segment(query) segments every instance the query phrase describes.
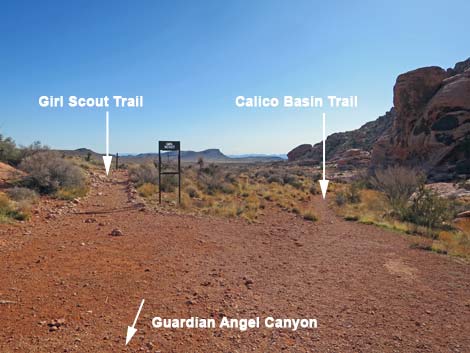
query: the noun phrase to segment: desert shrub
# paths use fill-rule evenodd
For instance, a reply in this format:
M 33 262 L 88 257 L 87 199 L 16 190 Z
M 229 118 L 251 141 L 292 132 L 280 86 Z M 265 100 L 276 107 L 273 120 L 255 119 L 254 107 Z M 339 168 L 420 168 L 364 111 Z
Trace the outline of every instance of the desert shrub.
M 21 149 L 21 158 L 23 159 L 25 158 L 33 155 L 40 152 L 45 152 L 50 150 L 50 149 L 47 145 L 43 145 L 40 141 L 36 141 L 34 142 L 28 146 Z
M 421 185 L 413 196 L 409 206 L 408 206 L 404 215 L 403 220 L 411 222 L 415 224 L 427 227 L 429 229 L 438 228 L 442 228 L 445 222 L 450 222 L 454 216 L 452 205 L 450 201 L 440 197 L 432 190 L 428 189 L 423 185 Z
M 7 195 L 3 193 L 0 193 L 0 222 L 7 222 L 12 219 L 19 220 L 24 220 L 28 218 L 27 214 L 22 212 L 14 206 L 14 205 Z
M 256 172 L 255 176 L 258 178 L 264 178 L 266 179 L 270 177 L 268 176 L 270 176 L 272 172 L 269 170 L 263 169 L 265 170 L 260 170 Z
M 305 211 L 303 214 L 303 218 L 308 221 L 314 222 L 317 221 L 317 217 L 316 216 L 312 211 Z
M 9 137 L 4 137 L 0 134 L 0 161 L 9 164 L 16 165 L 20 163 L 21 157 L 21 153 L 20 149 L 18 149 L 14 140 Z
M 360 192 L 360 186 L 358 183 L 354 182 L 349 186 L 347 194 L 347 199 L 349 203 L 358 203 L 361 201 Z
M 199 196 L 199 194 L 197 190 L 193 187 L 188 187 L 187 189 L 186 187 L 186 192 L 190 198 L 198 198 Z
M 297 176 L 295 175 L 289 174 L 285 174 L 283 177 L 283 183 L 286 184 L 292 185 L 293 184 L 296 182 L 297 182 Z
M 232 182 L 236 182 L 236 176 L 230 173 L 224 175 L 218 166 L 210 165 L 208 166 L 210 167 L 204 168 L 204 173 L 198 176 L 199 185 L 205 194 L 213 196 L 219 192 L 226 194 L 231 194 L 235 193 L 236 189 Z
M 42 193 L 54 193 L 61 189 L 81 189 L 85 188 L 86 182 L 85 177 L 80 168 L 75 165 L 71 162 L 60 157 L 57 153 L 49 151 L 41 151 L 25 158 L 20 164 L 20 168 L 29 174 L 25 181 L 30 187 L 35 189 Z
M 137 165 L 129 166 L 129 177 L 130 181 L 134 183 L 138 186 L 140 186 L 146 183 L 154 184 L 158 184 L 158 172 L 156 168 L 151 164 L 141 164 Z
M 346 204 L 356 204 L 361 202 L 360 187 L 357 183 L 353 182 L 352 184 L 348 186 L 345 190 L 336 192 L 335 201 L 336 205 L 338 206 L 342 206 Z
M 215 164 L 209 164 L 207 167 L 201 168 L 201 172 L 208 175 L 213 175 L 217 174 L 219 170 L 219 166 Z
M 235 174 L 231 173 L 227 173 L 224 178 L 226 182 L 232 184 L 236 183 L 237 179 Z
M 137 190 L 140 196 L 145 197 L 150 197 L 155 194 L 158 190 L 158 189 L 155 184 L 149 183 L 145 183 L 143 184 L 137 188 Z
M 395 166 L 384 169 L 375 171 L 375 176 L 371 178 L 372 185 L 384 193 L 393 210 L 399 218 L 404 218 L 407 211 L 407 203 L 412 194 L 415 192 L 419 185 L 423 184 L 424 182 L 422 175 L 415 170 L 399 166 Z
M 11 200 L 13 200 L 17 202 L 22 202 L 24 201 L 32 203 L 36 202 L 38 199 L 38 193 L 33 190 L 28 188 L 22 187 L 15 187 L 13 188 L 8 190 L 7 193 Z
M 346 197 L 344 192 L 337 192 L 336 194 L 335 201 L 338 206 L 343 206 L 346 202 Z
M 162 175 L 161 178 L 161 182 L 160 186 L 162 192 L 173 192 L 176 188 L 178 185 L 178 179 L 176 175 L 172 175 L 171 174 L 167 175 Z
M 280 176 L 276 175 L 271 175 L 267 178 L 267 182 L 270 183 L 277 183 L 282 185 L 284 182 L 282 178 Z
M 316 183 L 314 183 L 314 185 L 313 183 L 309 189 L 309 193 L 313 195 L 316 195 L 320 193 L 320 191 Z

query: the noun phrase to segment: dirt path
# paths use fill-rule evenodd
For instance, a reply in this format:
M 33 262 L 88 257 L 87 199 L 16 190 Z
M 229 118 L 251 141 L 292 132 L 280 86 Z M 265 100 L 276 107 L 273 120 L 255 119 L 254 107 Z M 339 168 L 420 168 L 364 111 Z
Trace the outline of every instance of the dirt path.
M 444 256 L 409 248 L 409 242 L 402 236 L 372 227 L 338 220 L 319 199 L 317 209 L 321 219 L 316 223 L 310 223 L 285 213 L 273 212 L 257 224 L 250 225 L 238 220 L 216 219 L 158 213 L 152 210 L 142 210 L 129 200 L 124 175 L 120 173 L 113 182 L 96 181 L 89 197 L 77 205 L 53 214 L 43 209 L 30 223 L 17 227 L 0 226 L 0 314 L 2 327 L 0 331 L 0 352 L 279 352 L 470 352 L 470 266 Z M 298 331 L 261 329 L 242 332 L 235 330 L 158 330 L 150 327 L 153 316 L 177 318 L 198 317 L 267 317 L 317 318 L 319 329 Z M 127 325 L 132 324 L 142 297 L 147 299 L 137 325 L 139 330 L 129 346 L 124 346 Z M 65 318 L 65 324 L 51 332 L 48 323 Z M 113 228 L 119 228 L 125 236 L 115 237 L 108 235 Z

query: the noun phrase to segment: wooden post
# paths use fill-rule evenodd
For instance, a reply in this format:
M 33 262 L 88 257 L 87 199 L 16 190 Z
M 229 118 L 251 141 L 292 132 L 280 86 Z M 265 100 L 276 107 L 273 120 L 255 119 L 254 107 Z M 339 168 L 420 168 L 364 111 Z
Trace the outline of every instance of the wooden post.
M 181 148 L 178 152 L 178 205 L 181 206 Z
M 116 167 L 115 167 L 117 171 L 119 168 L 119 161 L 118 163 L 119 159 L 119 155 L 120 154 L 116 153 Z
M 159 160 L 158 167 L 159 179 L 158 181 L 159 185 L 159 204 L 163 203 L 162 202 L 162 198 L 161 183 L 161 151 L 159 148 L 158 160 Z

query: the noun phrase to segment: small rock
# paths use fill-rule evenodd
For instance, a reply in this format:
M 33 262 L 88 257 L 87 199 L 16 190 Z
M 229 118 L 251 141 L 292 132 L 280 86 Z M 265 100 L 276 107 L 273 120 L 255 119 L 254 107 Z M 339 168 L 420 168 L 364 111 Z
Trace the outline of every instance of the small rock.
M 245 286 L 249 289 L 251 289 L 252 286 L 254 282 L 252 282 L 254 281 L 246 277 L 243 278 Z
M 120 229 L 116 228 L 112 230 L 110 234 L 112 236 L 122 236 L 124 235 Z

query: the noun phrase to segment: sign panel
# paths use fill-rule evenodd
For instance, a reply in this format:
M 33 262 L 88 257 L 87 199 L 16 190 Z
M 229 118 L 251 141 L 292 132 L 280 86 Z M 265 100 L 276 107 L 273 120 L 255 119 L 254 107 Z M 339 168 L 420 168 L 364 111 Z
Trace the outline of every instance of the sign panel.
M 180 141 L 159 141 L 159 150 L 164 151 L 180 151 Z
M 180 141 L 159 141 L 158 164 L 159 180 L 158 178 L 159 186 L 159 202 L 161 205 L 162 199 L 162 189 L 161 185 L 162 181 L 162 175 L 178 175 L 178 204 L 181 205 L 181 158 Z M 177 171 L 163 171 L 162 158 L 161 151 L 173 151 L 177 152 Z

